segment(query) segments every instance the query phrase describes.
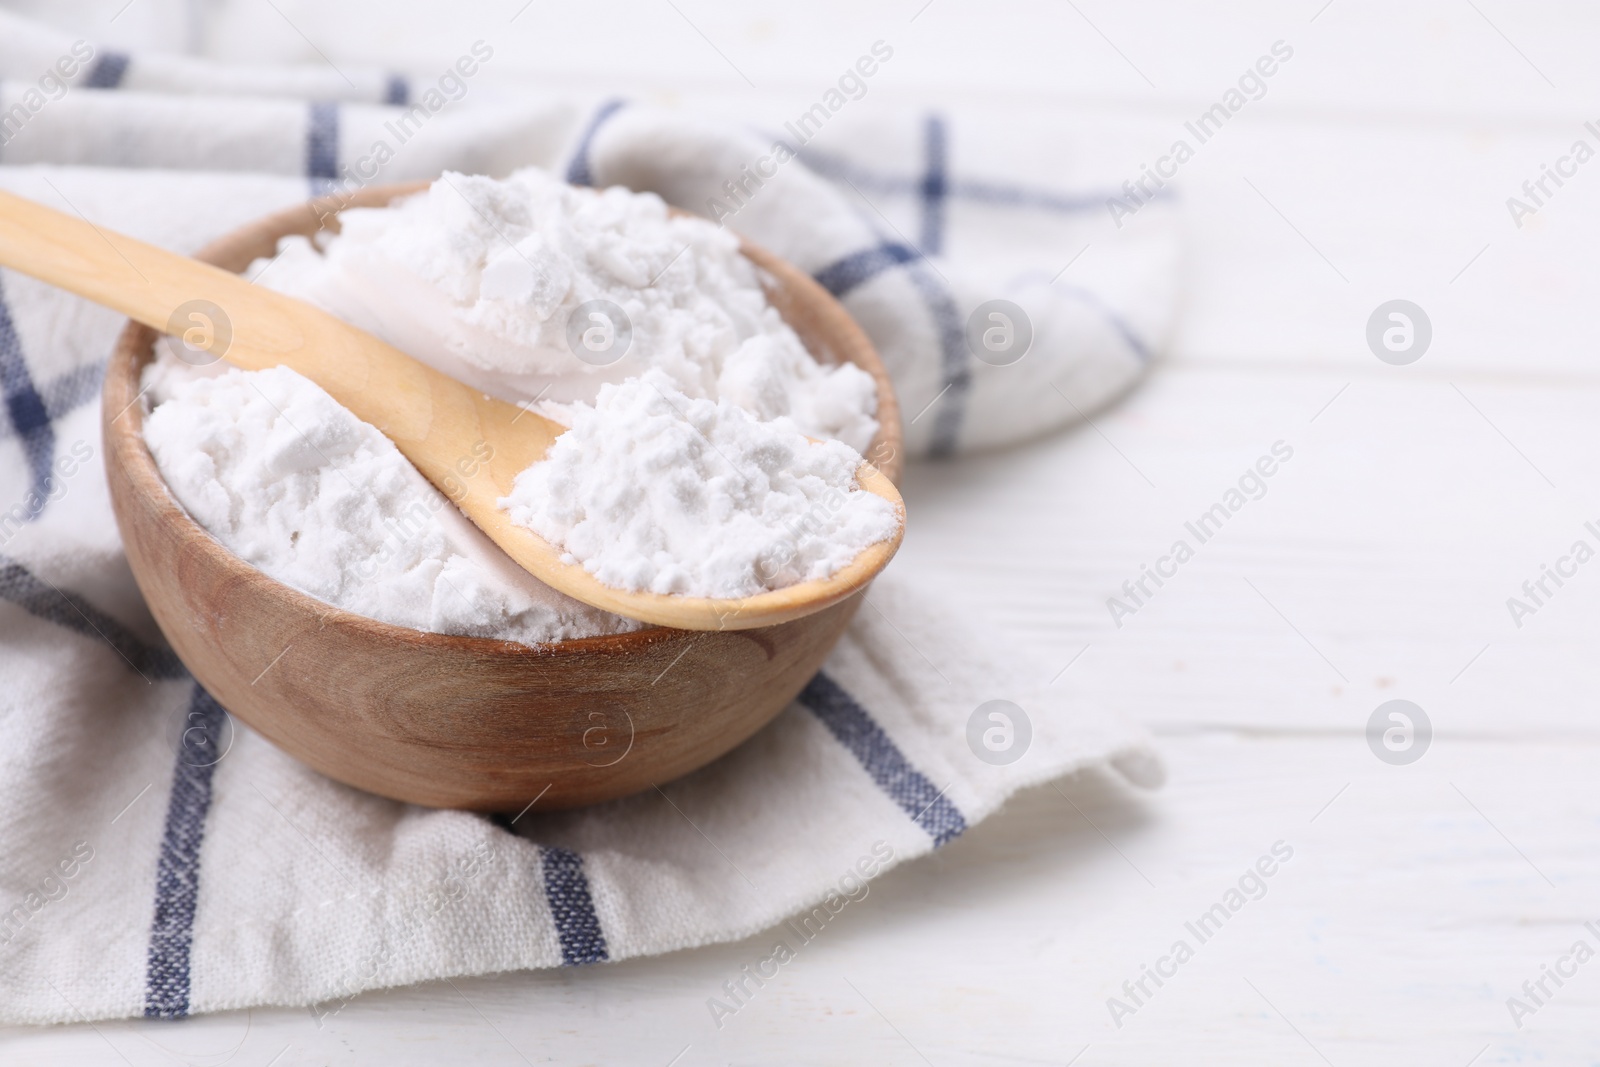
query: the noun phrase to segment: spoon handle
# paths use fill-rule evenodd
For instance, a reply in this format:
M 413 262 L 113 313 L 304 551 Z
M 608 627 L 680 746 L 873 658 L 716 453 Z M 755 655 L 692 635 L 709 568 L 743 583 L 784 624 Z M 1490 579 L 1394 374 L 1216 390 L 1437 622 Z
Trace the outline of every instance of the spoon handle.
M 320 385 L 338 402 L 387 435 L 420 471 L 471 515 L 479 503 L 493 512 L 499 490 L 485 478 L 475 487 L 472 477 L 483 459 L 483 442 L 515 443 L 501 461 L 518 470 L 541 457 L 560 428 L 507 402 L 490 399 L 324 312 L 218 268 L 105 229 L 87 221 L 0 190 L 0 264 L 125 314 L 148 327 L 180 338 L 190 363 L 203 364 L 221 359 L 250 371 L 285 365 Z M 509 437 L 503 431 L 515 420 L 518 428 Z
M 0 264 L 122 313 L 147 326 L 181 338 L 191 363 L 202 364 L 220 359 L 249 370 L 285 365 L 310 378 L 365 420 L 378 426 L 406 450 L 405 442 L 426 440 L 440 393 L 463 391 L 461 385 L 380 341 L 355 330 L 321 310 L 252 283 L 235 274 L 137 240 L 11 194 L 0 191 Z

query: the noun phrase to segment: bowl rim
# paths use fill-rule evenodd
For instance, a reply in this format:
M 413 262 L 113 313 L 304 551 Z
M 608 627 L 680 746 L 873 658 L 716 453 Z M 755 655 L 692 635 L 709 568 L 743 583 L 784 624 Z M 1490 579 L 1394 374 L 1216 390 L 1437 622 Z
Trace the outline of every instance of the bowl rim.
M 162 520 L 204 536 L 185 538 L 233 580 L 267 589 L 308 617 L 367 633 L 376 638 L 436 649 L 449 647 L 474 654 L 528 656 L 542 659 L 565 654 L 627 654 L 675 637 L 695 639 L 697 632 L 662 626 L 534 644 L 507 639 L 440 633 L 387 622 L 327 602 L 278 579 L 238 556 L 188 513 L 165 481 L 143 437 L 144 396 L 139 384 L 143 369 L 154 359 L 159 332 L 130 320 L 118 337 L 107 366 L 102 389 L 102 423 L 107 461 L 115 454 L 134 489 L 157 510 Z M 864 331 L 832 295 L 807 274 L 736 232 L 742 253 L 762 274 L 774 277 L 789 291 L 799 290 L 807 300 L 829 312 L 835 328 L 844 331 L 852 356 L 806 351 L 823 364 L 853 363 L 873 377 L 878 390 L 878 427 L 868 454 L 889 453 L 878 467 L 893 483 L 899 480 L 903 464 L 903 432 L 897 399 L 880 355 Z M 195 259 L 225 269 L 249 241 L 271 238 L 275 246 L 283 237 L 337 229 L 338 214 L 348 208 L 375 208 L 428 189 L 432 182 L 369 185 L 352 194 L 330 194 L 263 216 L 214 239 L 192 254 Z M 674 213 L 692 214 L 668 205 Z M 752 634 L 776 627 L 757 627 Z

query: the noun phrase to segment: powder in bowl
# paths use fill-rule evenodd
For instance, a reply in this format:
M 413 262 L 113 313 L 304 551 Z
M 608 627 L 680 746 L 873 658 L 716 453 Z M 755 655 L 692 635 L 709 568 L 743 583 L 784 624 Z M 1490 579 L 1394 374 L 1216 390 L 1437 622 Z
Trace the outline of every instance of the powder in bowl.
M 574 188 L 532 168 L 502 180 L 447 173 L 426 192 L 341 214 L 342 233 L 283 239 L 278 258 L 251 266 L 254 280 L 322 308 L 451 376 L 506 400 L 526 402 L 571 429 L 518 481 L 503 506 L 607 584 L 631 590 L 736 598 L 830 575 L 899 529 L 895 506 L 855 487 L 855 471 L 878 426 L 876 384 L 859 366 L 820 364 L 771 305 L 735 236 L 702 219 L 673 215 L 654 194 Z M 409 465 L 390 442 L 306 379 L 285 369 L 250 373 L 180 365 L 165 353 L 145 370 L 153 407 L 145 437 L 175 497 L 226 546 L 273 577 L 347 610 L 418 629 L 539 643 L 637 629 L 639 624 L 579 603 L 545 586 L 512 563 Z M 630 346 L 615 360 L 583 359 L 573 346 L 570 328 L 596 300 L 623 310 Z
M 432 632 L 503 639 L 535 644 L 639 629 L 639 624 L 575 601 L 537 581 L 507 558 L 401 455 L 392 442 L 332 399 L 319 386 L 286 367 L 182 378 L 152 364 L 145 374 L 161 401 L 145 418 L 144 438 L 169 488 L 188 513 L 236 555 L 278 580 L 331 604 L 384 622 Z
M 656 368 L 688 397 L 731 400 L 764 420 L 789 415 L 808 436 L 837 439 L 865 451 L 876 431 L 876 388 L 870 376 L 853 364 L 821 365 L 766 299 L 756 267 L 740 253 L 738 237 L 702 218 L 672 214 L 658 196 L 615 187 L 600 191 L 572 186 L 541 170 L 529 167 L 502 179 L 447 172 L 427 190 L 380 208 L 353 208 L 340 213 L 341 232 L 319 236 L 320 250 L 304 237 L 285 237 L 275 261 L 258 261 L 249 272 L 262 283 L 322 308 L 462 382 L 513 403 L 540 402 L 542 413 L 567 425 L 572 402 L 592 402 L 601 388 Z M 628 344 L 598 358 L 574 352 L 573 335 L 588 327 L 591 308 L 609 308 Z

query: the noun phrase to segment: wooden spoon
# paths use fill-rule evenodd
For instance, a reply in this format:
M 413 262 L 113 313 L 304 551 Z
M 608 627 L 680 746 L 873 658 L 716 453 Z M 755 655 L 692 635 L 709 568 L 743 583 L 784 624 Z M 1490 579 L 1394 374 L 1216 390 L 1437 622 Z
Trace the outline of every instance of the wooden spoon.
M 532 531 L 513 523 L 498 505 L 520 472 L 541 459 L 564 427 L 529 410 L 482 394 L 322 311 L 217 268 L 110 231 L 14 195 L 0 192 L 0 264 L 114 309 L 151 328 L 184 337 L 185 346 L 251 371 L 285 365 L 315 382 L 342 405 L 389 437 L 408 460 L 511 558 L 544 583 L 582 602 L 637 620 L 687 630 L 746 629 L 794 620 L 836 603 L 866 585 L 893 557 L 903 534 L 904 504 L 893 484 L 868 462 L 856 472 L 860 487 L 893 503 L 902 520 L 893 538 L 870 546 L 833 576 L 743 598 L 711 598 L 632 592 L 604 585 Z

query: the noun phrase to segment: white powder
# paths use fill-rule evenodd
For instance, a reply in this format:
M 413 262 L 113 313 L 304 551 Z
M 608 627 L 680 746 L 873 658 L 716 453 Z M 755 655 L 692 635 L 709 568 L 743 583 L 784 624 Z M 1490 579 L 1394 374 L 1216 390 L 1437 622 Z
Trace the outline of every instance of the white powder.
M 659 371 L 601 389 L 595 405 L 578 405 L 571 430 L 556 439 L 545 459 L 518 475 L 512 495 L 501 502 L 516 522 L 534 530 L 607 585 L 626 590 L 736 598 L 834 574 L 870 545 L 892 537 L 900 522 L 892 503 L 854 487 L 862 456 L 840 441 L 811 442 L 787 417 L 764 423 L 730 402 L 686 397 Z
M 326 602 L 392 624 L 440 633 L 500 638 L 534 644 L 634 629 L 639 625 L 582 604 L 546 587 L 515 565 L 418 472 L 378 430 L 356 418 L 314 383 L 286 368 L 208 376 L 186 375 L 158 362 L 149 369 L 146 381 L 162 401 L 146 418 L 144 436 L 168 486 L 189 514 L 238 556 L 273 577 Z
M 625 381 L 654 367 L 689 397 L 727 400 L 766 420 L 789 415 L 804 433 L 866 449 L 877 429 L 875 384 L 855 365 L 821 366 L 767 301 L 754 266 L 740 254 L 735 236 L 701 218 L 670 216 L 660 197 L 613 188 L 602 191 L 573 187 L 531 167 L 502 180 L 446 172 L 429 190 L 383 209 L 350 209 L 341 214 L 342 234 L 325 238 L 321 253 L 302 237 L 286 238 L 275 262 L 258 261 L 248 273 L 262 283 L 320 306 L 456 378 L 512 402 L 543 401 L 545 413 L 566 424 L 572 421 L 571 401 L 593 401 L 603 383 Z M 599 299 L 621 309 L 632 332 L 626 350 L 575 351 L 568 332 L 576 311 Z M 594 324 L 587 311 L 576 318 L 579 332 Z
M 613 586 L 697 595 L 739 596 L 832 574 L 872 543 L 893 535 L 898 518 L 891 504 L 852 488 L 859 455 L 877 431 L 875 383 L 856 366 L 822 367 L 767 302 L 758 277 L 732 235 L 703 220 L 671 217 L 655 195 L 574 189 L 535 169 L 501 181 L 448 173 L 428 191 L 386 208 L 344 211 L 342 233 L 317 248 L 301 237 L 283 241 L 278 259 L 253 264 L 249 277 L 323 308 L 468 384 L 511 401 L 533 401 L 573 430 L 559 438 L 548 459 L 524 472 L 507 502 L 513 514 Z M 389 441 L 298 374 L 282 368 L 256 373 L 191 368 L 164 353 L 145 373 L 153 403 L 144 433 L 166 482 L 190 514 L 242 558 L 281 581 L 344 609 L 416 629 L 540 643 L 638 628 L 637 624 L 577 603 L 538 582 L 506 558 L 406 461 Z M 632 337 L 618 359 L 570 343 L 568 324 L 593 325 L 579 310 L 599 299 L 621 308 Z

